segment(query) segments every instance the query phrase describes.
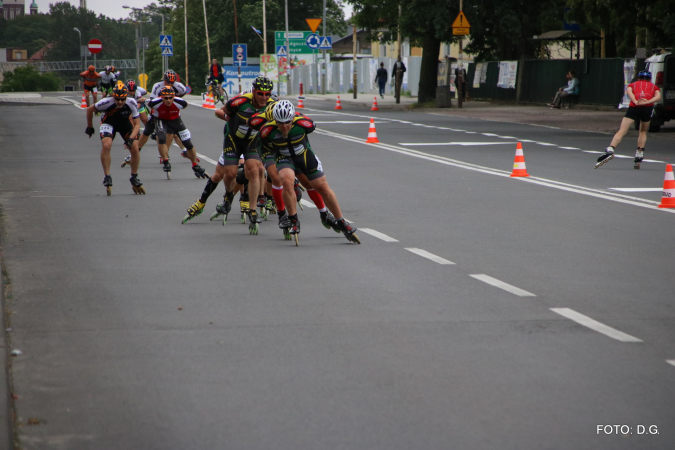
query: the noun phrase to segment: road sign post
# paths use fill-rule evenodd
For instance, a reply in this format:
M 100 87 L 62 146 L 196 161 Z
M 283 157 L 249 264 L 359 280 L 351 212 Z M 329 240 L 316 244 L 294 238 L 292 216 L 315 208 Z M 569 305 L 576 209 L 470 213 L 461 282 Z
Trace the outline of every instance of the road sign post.
M 464 93 L 464 72 L 462 60 L 463 56 L 463 36 L 470 34 L 470 25 L 462 10 L 462 0 L 460 0 L 460 10 L 458 15 L 452 25 L 453 35 L 457 35 L 460 36 L 459 45 L 459 56 L 458 61 L 457 82 L 458 107 L 462 108 Z

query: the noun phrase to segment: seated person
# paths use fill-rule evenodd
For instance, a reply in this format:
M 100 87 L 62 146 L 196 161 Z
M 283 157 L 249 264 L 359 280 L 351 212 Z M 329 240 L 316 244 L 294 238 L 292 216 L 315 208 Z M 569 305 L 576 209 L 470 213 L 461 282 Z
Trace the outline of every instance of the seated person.
M 553 108 L 560 109 L 560 105 L 562 98 L 571 95 L 579 95 L 579 81 L 575 77 L 575 71 L 569 71 L 566 75 L 568 82 L 567 86 L 561 87 L 556 93 L 552 103 L 550 103 L 547 105 Z

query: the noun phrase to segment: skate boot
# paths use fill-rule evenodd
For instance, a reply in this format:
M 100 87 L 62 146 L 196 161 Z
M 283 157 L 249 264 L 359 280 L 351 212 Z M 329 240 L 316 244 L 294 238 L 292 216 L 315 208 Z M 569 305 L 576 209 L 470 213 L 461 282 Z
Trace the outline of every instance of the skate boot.
M 241 223 L 244 224 L 246 223 L 246 215 L 249 209 L 249 198 L 248 194 L 244 193 L 243 193 L 241 194 L 240 195 L 240 205 Z
M 145 194 L 146 192 L 144 188 L 142 186 L 142 182 L 137 178 L 137 174 L 132 174 L 130 181 L 133 190 L 135 194 Z
M 167 179 L 171 179 L 170 175 L 171 171 L 171 166 L 168 159 L 162 161 L 163 165 L 163 171 L 166 173 Z
M 233 191 L 224 195 L 223 202 L 216 205 L 216 210 L 211 216 L 210 220 L 214 220 L 219 217 L 223 215 L 223 225 L 227 224 L 227 217 L 231 209 L 232 202 L 234 195 Z
M 197 178 L 204 178 L 202 179 L 210 178 L 209 174 L 205 172 L 205 170 L 195 163 L 192 167 L 192 169 L 194 173 Z
M 634 165 L 634 169 L 640 169 L 640 164 L 643 160 L 644 151 L 644 147 L 643 149 L 638 148 L 635 154 Z
M 129 156 L 126 156 L 121 166 L 123 169 L 126 165 L 130 165 L 131 155 L 127 155 Z
M 182 157 L 188 159 L 187 149 L 183 149 L 180 154 Z M 197 158 L 194 160 L 198 163 L 201 161 L 199 160 L 201 159 Z
M 299 244 L 300 223 L 298 218 L 297 213 L 295 215 L 287 217 L 289 218 L 290 224 L 289 234 L 293 236 L 294 237 L 296 246 L 300 245 Z
M 106 189 L 107 195 L 110 196 L 111 194 L 111 188 L 113 184 L 111 175 L 105 175 L 104 178 L 102 185 L 106 187 Z
M 183 224 L 184 224 L 188 221 L 201 214 L 202 213 L 205 206 L 205 203 L 203 203 L 199 200 L 197 200 L 187 211 L 188 214 L 183 218 L 182 223 Z
M 271 214 L 277 214 L 275 202 L 272 198 L 267 198 L 265 203 L 265 207 L 268 216 Z
M 262 219 L 266 221 L 268 217 L 267 216 L 267 212 L 265 208 L 265 204 L 266 200 L 264 195 L 259 195 L 257 199 L 257 205 L 256 205 L 259 210 L 259 214 L 261 218 Z
M 324 227 L 328 229 L 333 229 L 337 233 L 341 233 L 342 231 L 338 225 L 337 221 L 333 215 L 330 211 L 326 210 L 326 211 L 320 213 L 321 221 Z
M 253 235 L 257 235 L 259 230 L 259 223 L 261 223 L 261 219 L 258 217 L 257 212 L 255 209 L 248 209 L 247 214 L 249 221 L 249 233 Z
M 306 190 L 302 187 L 304 186 L 300 185 L 299 180 L 295 177 L 294 184 L 294 191 L 296 195 L 296 199 L 300 208 L 300 209 L 304 211 L 304 209 L 301 202 L 302 196 L 302 191 Z
M 278 212 L 279 225 L 278 223 L 279 228 L 283 230 L 285 240 L 291 240 L 290 231 L 291 223 L 286 210 L 283 210 Z
M 614 158 L 614 150 L 611 146 L 606 148 L 606 153 L 602 155 L 597 159 L 597 163 L 595 165 L 595 169 L 596 169 L 604 164 Z
M 355 233 L 358 230 L 354 227 L 352 227 L 344 218 L 337 222 L 340 229 L 348 240 L 355 243 L 360 244 L 360 240 Z

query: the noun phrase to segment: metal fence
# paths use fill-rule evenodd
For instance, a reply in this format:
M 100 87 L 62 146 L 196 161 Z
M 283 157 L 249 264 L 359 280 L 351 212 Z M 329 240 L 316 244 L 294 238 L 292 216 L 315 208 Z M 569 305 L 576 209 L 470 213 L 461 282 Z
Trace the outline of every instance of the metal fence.
M 617 58 L 566 60 L 528 60 L 520 63 L 518 69 L 518 78 L 520 85 L 520 95 L 517 99 L 517 89 L 505 89 L 496 87 L 499 74 L 499 62 L 488 62 L 486 83 L 481 83 L 479 88 L 473 88 L 473 82 L 476 64 L 470 63 L 467 72 L 469 94 L 472 98 L 479 99 L 499 100 L 544 103 L 550 102 L 558 89 L 568 84 L 565 76 L 568 71 L 574 71 L 579 83 L 579 103 L 598 105 L 618 105 L 624 93 L 624 80 L 623 69 L 624 59 Z

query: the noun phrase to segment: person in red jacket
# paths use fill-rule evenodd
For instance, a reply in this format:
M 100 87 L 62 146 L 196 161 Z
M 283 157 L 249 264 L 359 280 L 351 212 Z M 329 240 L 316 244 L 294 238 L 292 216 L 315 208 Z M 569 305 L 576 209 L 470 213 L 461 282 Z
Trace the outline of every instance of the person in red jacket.
M 654 104 L 662 97 L 659 88 L 651 82 L 652 74 L 648 71 L 642 71 L 638 73 L 637 80 L 629 85 L 626 92 L 631 101 L 625 116 L 622 121 L 619 131 L 615 135 L 612 140 L 610 146 L 606 148 L 605 153 L 599 157 L 595 166 L 596 169 L 610 160 L 614 158 L 614 151 L 621 141 L 633 123 L 639 121 L 639 134 L 637 142 L 637 150 L 635 154 L 634 165 L 634 169 L 639 169 L 644 156 L 644 148 L 647 138 L 647 132 L 654 108 Z

